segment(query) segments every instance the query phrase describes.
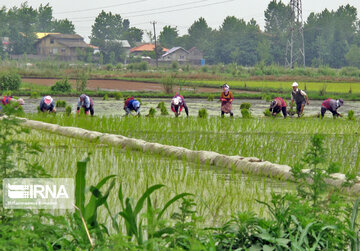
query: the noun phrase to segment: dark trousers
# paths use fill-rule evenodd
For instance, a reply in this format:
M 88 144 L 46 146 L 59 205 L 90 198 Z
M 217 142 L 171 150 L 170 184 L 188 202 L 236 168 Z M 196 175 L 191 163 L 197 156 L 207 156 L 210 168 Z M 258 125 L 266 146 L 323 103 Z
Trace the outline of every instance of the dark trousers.
M 224 117 L 225 112 L 223 111 L 221 111 L 221 116 Z M 233 114 L 234 113 L 230 112 L 230 116 L 233 116 Z
M 322 106 L 321 109 L 321 118 L 323 118 L 325 113 L 326 113 L 327 109 L 328 110 L 334 115 L 332 116 L 338 116 L 338 115 L 337 111 L 333 111 L 332 109 L 328 109 Z
M 88 112 L 89 110 L 92 117 L 94 114 L 93 104 L 92 106 L 91 104 L 89 108 L 84 107 L 85 111 L 86 114 Z

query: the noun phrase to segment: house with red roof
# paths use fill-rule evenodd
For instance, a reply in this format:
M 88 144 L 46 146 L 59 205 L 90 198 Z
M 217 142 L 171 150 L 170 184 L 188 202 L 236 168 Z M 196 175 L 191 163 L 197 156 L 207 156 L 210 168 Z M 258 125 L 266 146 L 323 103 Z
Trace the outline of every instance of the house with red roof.
M 130 49 L 130 54 L 134 56 L 139 55 L 140 55 L 145 52 L 150 52 L 154 51 L 155 48 L 155 44 L 149 43 L 148 43 Z M 165 53 L 169 50 L 167 48 L 163 48 L 163 53 Z

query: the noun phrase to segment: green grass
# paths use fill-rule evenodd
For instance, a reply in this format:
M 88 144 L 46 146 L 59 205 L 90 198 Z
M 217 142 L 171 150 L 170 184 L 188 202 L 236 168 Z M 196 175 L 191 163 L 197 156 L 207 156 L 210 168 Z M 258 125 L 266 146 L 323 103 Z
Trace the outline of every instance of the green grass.
M 177 193 L 190 192 L 196 194 L 195 200 L 198 205 L 198 212 L 205 222 L 213 226 L 223 223 L 234 213 L 248 210 L 264 214 L 264 206 L 257 203 L 254 199 L 269 201 L 271 191 L 281 192 L 293 188 L 293 184 L 270 179 L 247 176 L 234 172 L 207 166 L 201 166 L 197 164 L 156 155 L 139 152 L 135 152 L 115 147 L 75 139 L 35 130 L 31 130 L 32 133 L 16 138 L 28 142 L 37 142 L 44 147 L 44 151 L 37 155 L 24 155 L 32 162 L 37 162 L 45 168 L 48 173 L 54 177 L 70 178 L 75 176 L 76 168 L 76 161 L 84 159 L 90 153 L 90 160 L 86 179 L 88 184 L 94 184 L 108 175 L 115 174 L 118 180 L 117 184 L 122 183 L 124 192 L 128 197 L 139 198 L 149 184 L 164 184 L 169 188 L 160 190 L 153 197 L 157 204 L 162 205 Z M 114 213 L 120 211 L 120 206 L 117 199 L 117 193 L 110 193 L 109 206 Z M 105 208 L 100 209 L 101 221 L 111 222 L 105 218 Z M 172 207 L 169 214 L 176 208 Z M 114 190 L 118 191 L 118 184 Z
M 325 147 L 329 149 L 328 156 L 329 160 L 340 163 L 342 172 L 351 171 L 358 175 L 357 169 L 360 164 L 359 136 L 360 128 L 358 121 L 349 121 L 345 119 L 336 119 L 326 118 L 322 120 L 315 118 L 291 119 L 274 119 L 270 118 L 252 119 L 246 119 L 236 118 L 231 120 L 214 117 L 205 120 L 191 117 L 174 119 L 161 117 L 148 118 L 121 118 L 113 116 L 107 117 L 81 118 L 58 116 L 44 116 L 32 113 L 29 118 L 67 126 L 75 126 L 91 130 L 122 135 L 159 143 L 184 147 L 195 150 L 207 150 L 229 155 L 238 155 L 248 157 L 255 157 L 275 163 L 293 165 L 303 157 L 308 146 L 311 135 L 318 133 L 325 135 Z
M 254 90 L 279 90 L 291 92 L 292 88 L 291 86 L 292 82 L 288 81 L 284 82 L 278 81 L 226 81 L 228 85 L 232 88 L 236 88 Z M 299 88 L 305 90 L 305 84 L 308 91 L 319 91 L 325 87 L 326 87 L 326 92 L 331 93 L 349 93 L 350 87 L 353 93 L 360 93 L 360 83 L 337 83 L 315 82 L 305 82 L 299 81 Z M 204 81 L 193 81 L 192 79 L 191 83 L 197 85 L 201 86 L 220 87 L 225 81 L 214 81 L 210 80 Z

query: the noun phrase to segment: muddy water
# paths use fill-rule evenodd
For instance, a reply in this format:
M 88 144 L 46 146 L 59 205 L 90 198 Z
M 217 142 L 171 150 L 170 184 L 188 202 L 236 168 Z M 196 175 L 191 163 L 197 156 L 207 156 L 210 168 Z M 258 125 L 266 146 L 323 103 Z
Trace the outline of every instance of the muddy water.
M 94 98 L 94 109 L 96 115 L 124 115 L 123 104 L 122 100 L 117 101 L 117 100 L 111 98 L 107 101 L 102 100 L 102 98 Z M 208 101 L 204 99 L 185 99 L 189 109 L 190 116 L 198 116 L 198 110 L 202 108 L 206 108 L 210 116 L 220 116 L 220 103 L 216 100 L 212 101 Z M 233 103 L 233 111 L 235 117 L 241 117 L 240 104 L 246 102 L 252 104 L 251 110 L 251 114 L 256 117 L 262 117 L 264 110 L 269 108 L 270 103 L 262 100 L 236 99 Z M 148 114 L 148 112 L 151 107 L 156 108 L 159 102 L 165 102 L 169 112 L 172 115 L 170 108 L 170 103 L 171 99 L 167 98 L 142 98 L 141 112 L 143 115 Z M 360 101 L 346 101 L 344 107 L 339 108 L 338 112 L 345 114 L 350 110 L 354 110 L 356 116 L 360 116 Z M 31 99 L 28 97 L 23 97 L 25 101 L 24 110 L 27 113 L 32 113 L 37 112 L 37 107 L 39 104 L 41 99 Z M 304 112 L 306 116 L 311 116 L 320 113 L 320 109 L 322 101 L 310 101 L 310 105 L 305 107 Z M 65 100 L 67 104 L 72 106 L 72 110 L 75 111 L 77 103 L 77 98 L 73 97 L 55 97 L 55 100 Z M 325 116 L 332 117 L 331 113 L 327 112 Z M 58 111 L 61 112 L 65 109 L 59 107 Z M 157 115 L 161 114 L 160 113 L 159 109 L 157 109 Z M 185 111 L 183 111 L 182 116 L 185 116 Z

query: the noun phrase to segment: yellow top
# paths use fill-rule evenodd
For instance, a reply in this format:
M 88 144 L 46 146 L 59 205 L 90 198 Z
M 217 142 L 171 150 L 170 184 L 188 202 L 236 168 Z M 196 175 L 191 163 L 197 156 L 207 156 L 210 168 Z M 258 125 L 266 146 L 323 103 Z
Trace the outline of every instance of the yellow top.
M 37 32 L 36 35 L 37 39 L 41 39 L 46 36 L 50 34 L 61 34 L 59 33 L 49 33 L 41 32 Z

